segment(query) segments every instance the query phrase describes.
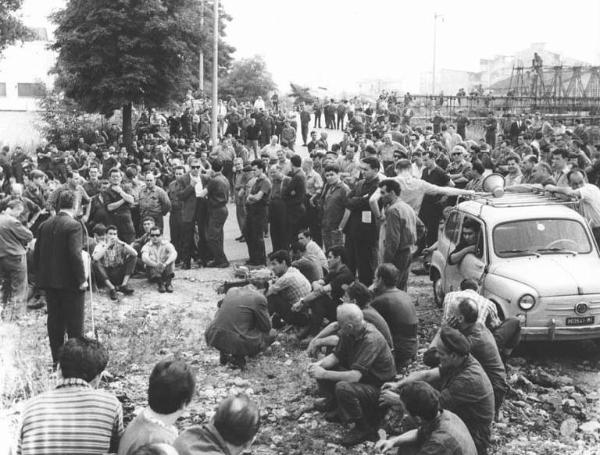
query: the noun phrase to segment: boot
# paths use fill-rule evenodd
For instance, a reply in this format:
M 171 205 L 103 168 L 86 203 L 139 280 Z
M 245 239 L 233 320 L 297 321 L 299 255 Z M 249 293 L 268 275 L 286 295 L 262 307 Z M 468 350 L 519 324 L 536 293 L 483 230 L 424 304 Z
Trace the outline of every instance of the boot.
M 167 293 L 173 293 L 174 290 L 173 289 L 171 279 L 169 278 L 165 283 L 165 289 Z
M 166 291 L 165 284 L 163 280 L 161 279 L 159 279 L 158 284 L 158 291 L 161 293 L 165 293 Z
M 357 421 L 355 427 L 347 432 L 342 439 L 341 444 L 346 447 L 351 447 L 366 441 L 376 441 L 378 438 L 376 430 L 364 421 L 360 420 L 361 421 Z

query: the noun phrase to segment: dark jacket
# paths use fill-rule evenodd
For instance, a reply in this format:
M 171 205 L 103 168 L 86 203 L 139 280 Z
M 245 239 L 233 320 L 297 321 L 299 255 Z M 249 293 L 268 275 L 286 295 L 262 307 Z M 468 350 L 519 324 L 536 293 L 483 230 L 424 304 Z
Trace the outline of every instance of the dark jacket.
M 179 197 L 182 202 L 181 217 L 182 215 L 182 222 L 191 222 L 195 219 L 196 203 L 196 194 L 194 186 L 191 183 L 191 178 L 189 174 L 186 174 L 183 178 L 184 189 L 179 193 Z
M 80 222 L 64 212 L 60 212 L 41 224 L 37 241 L 35 245 L 34 258 L 37 285 L 43 289 L 77 289 L 85 280 L 84 264 L 81 253 L 83 248 L 84 231 Z
M 231 455 L 226 443 L 212 423 L 201 426 L 194 426 L 184 431 L 175 441 L 174 446 L 179 455 Z
M 282 190 L 282 197 L 288 207 L 296 207 L 300 206 L 304 207 L 306 192 L 306 177 L 304 173 L 301 169 L 291 170 L 290 176 L 291 178 L 288 184 Z

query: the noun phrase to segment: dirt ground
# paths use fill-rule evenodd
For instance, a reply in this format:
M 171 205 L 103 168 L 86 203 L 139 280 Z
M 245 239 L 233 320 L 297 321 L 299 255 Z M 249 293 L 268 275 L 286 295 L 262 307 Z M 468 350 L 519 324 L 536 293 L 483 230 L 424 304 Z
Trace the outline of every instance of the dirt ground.
M 289 334 L 282 334 L 268 351 L 249 361 L 247 369 L 242 372 L 220 366 L 217 352 L 205 345 L 203 331 L 216 310 L 217 287 L 225 280 L 234 278 L 232 268 L 177 271 L 172 294 L 160 294 L 143 279 L 131 280 L 136 293 L 114 304 L 103 292 L 93 295 L 93 321 L 99 339 L 109 348 L 110 358 L 107 376 L 101 386 L 117 395 L 123 405 L 126 423 L 146 404 L 147 379 L 153 366 L 158 360 L 175 356 L 189 362 L 197 370 L 197 390 L 189 409 L 178 423 L 180 429 L 209 420 L 218 402 L 233 391 L 245 391 L 260 403 L 262 416 L 260 433 L 252 449 L 255 454 L 374 454 L 373 443 L 365 443 L 349 451 L 338 445 L 343 431 L 341 425 L 326 422 L 311 408 L 317 386 L 306 374 L 309 359 Z M 599 454 L 600 402 L 599 386 L 600 356 L 595 342 L 554 344 L 546 343 L 527 344 L 519 350 L 511 361 L 508 373 L 511 389 L 503 409 L 503 418 L 493 427 L 493 454 Z M 29 311 L 17 324 L 0 324 L 0 455 L 14 442 L 20 413 L 26 399 L 52 387 L 55 380 L 51 373 L 51 358 L 47 339 L 44 310 Z M 420 345 L 423 350 L 438 328 L 441 311 L 434 307 L 430 283 L 427 277 L 411 274 L 409 290 L 418 309 Z M 226 252 L 230 260 L 238 263 L 247 258 L 246 245 L 230 240 L 226 241 Z M 240 234 L 235 222 L 234 208 L 230 206 L 230 214 L 225 231 L 225 239 L 233 239 Z M 91 300 L 88 293 L 86 301 L 86 330 L 92 331 Z M 422 368 L 417 361 L 412 368 Z

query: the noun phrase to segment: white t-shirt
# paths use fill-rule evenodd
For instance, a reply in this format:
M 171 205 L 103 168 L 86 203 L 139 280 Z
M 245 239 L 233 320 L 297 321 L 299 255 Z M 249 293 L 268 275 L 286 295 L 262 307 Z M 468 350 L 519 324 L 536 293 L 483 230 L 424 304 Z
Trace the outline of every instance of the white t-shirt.
M 589 223 L 591 228 L 595 228 L 600 227 L 600 188 L 592 184 L 586 183 L 580 188 L 578 190 L 581 196 L 581 208 L 584 216 Z

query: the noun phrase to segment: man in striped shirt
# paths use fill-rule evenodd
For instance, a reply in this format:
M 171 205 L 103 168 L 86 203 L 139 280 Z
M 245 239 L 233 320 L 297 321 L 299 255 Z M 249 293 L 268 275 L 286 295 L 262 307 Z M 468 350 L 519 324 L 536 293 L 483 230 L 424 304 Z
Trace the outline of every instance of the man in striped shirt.
M 108 354 L 104 347 L 94 340 L 86 338 L 71 338 L 64 345 L 59 356 L 59 381 L 55 389 L 45 392 L 31 400 L 24 409 L 17 450 L 17 455 L 63 455 L 116 453 L 123 430 L 122 406 L 115 396 L 101 390 L 96 390 L 102 373 L 108 363 Z

